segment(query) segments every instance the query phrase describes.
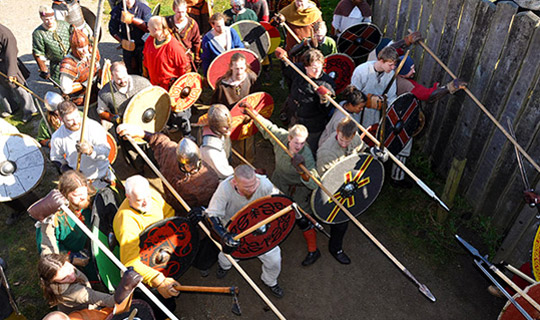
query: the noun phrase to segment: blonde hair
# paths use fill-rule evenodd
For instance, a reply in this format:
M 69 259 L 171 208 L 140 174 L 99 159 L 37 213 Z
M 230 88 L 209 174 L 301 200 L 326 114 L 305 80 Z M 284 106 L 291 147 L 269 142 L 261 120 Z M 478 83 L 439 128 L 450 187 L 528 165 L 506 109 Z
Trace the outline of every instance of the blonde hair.
M 299 136 L 306 136 L 306 138 L 309 134 L 308 130 L 307 129 L 304 125 L 300 124 L 295 124 L 295 125 L 288 129 L 288 137 L 292 139 L 293 138 Z

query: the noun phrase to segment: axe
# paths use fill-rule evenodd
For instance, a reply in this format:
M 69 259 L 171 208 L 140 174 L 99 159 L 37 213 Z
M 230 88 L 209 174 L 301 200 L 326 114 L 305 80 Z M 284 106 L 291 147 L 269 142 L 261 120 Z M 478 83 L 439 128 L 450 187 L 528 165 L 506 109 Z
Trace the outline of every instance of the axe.
M 179 291 L 186 292 L 197 292 L 212 293 L 216 293 L 231 294 L 233 297 L 233 302 L 231 312 L 239 316 L 241 315 L 241 310 L 237 296 L 239 292 L 239 288 L 235 286 L 227 287 L 219 287 L 199 286 L 195 286 L 175 285 L 174 288 Z

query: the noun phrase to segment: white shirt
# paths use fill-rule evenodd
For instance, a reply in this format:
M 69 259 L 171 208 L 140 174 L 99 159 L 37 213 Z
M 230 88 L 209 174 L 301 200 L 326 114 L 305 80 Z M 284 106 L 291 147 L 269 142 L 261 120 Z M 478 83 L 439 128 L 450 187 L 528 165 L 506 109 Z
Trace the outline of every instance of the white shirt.
M 338 36 L 344 31 L 351 26 L 363 22 L 371 22 L 371 17 L 364 17 L 361 12 L 361 10 L 356 6 L 351 12 L 348 17 L 343 16 L 339 15 L 334 15 L 333 18 L 332 25 L 336 31 L 336 33 Z

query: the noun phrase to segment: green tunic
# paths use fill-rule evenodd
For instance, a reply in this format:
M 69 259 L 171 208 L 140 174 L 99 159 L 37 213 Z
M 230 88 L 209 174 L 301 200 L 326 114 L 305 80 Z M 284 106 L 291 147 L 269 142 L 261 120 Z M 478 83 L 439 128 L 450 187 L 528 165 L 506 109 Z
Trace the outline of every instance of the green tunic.
M 70 50 L 70 32 L 71 28 L 70 24 L 64 21 L 57 21 L 57 28 L 53 31 L 46 30 L 42 24 L 32 32 L 32 42 L 33 54 L 39 57 L 44 57 L 50 61 L 50 70 L 51 78 L 59 83 L 60 74 L 59 71 L 60 67 L 60 63 Z
M 275 168 L 271 180 L 275 186 L 288 196 L 292 196 L 293 200 L 305 210 L 310 211 L 309 198 L 311 192 L 317 188 L 317 184 L 311 179 L 305 182 L 291 163 L 291 159 L 288 155 L 268 133 L 255 122 L 259 130 L 265 139 L 269 140 L 272 144 L 275 157 Z M 267 128 L 286 146 L 288 145 L 288 131 L 275 125 L 270 121 L 259 115 L 256 118 Z M 299 152 L 304 158 L 306 167 L 315 177 L 319 178 L 315 165 L 315 161 L 312 153 L 307 143 Z M 291 195 L 291 191 L 295 193 Z
M 344 148 L 339 145 L 336 137 L 338 132 L 334 132 L 319 148 L 317 152 L 317 168 L 318 172 L 322 175 L 329 169 L 344 158 L 354 153 L 357 153 L 363 150 L 366 147 L 357 132 L 353 139 L 347 148 Z
M 334 54 L 338 52 L 337 50 L 337 46 L 335 40 L 328 36 L 326 36 L 322 44 L 321 45 L 320 43 L 318 48 L 325 57 L 331 54 Z
M 232 11 L 232 7 L 224 12 L 224 13 L 229 19 L 230 20 L 226 21 L 226 25 L 231 25 L 239 21 L 248 20 L 257 22 L 258 20 L 257 14 L 252 10 L 248 8 L 242 13 L 241 14 L 237 14 Z

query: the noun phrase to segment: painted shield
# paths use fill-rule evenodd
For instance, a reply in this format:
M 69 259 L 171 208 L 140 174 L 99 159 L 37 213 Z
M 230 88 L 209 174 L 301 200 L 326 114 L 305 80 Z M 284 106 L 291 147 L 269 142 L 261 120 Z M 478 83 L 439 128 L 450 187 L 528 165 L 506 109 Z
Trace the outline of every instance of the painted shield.
M 331 54 L 325 58 L 325 65 L 324 70 L 328 75 L 334 79 L 336 86 L 336 94 L 340 94 L 351 82 L 352 75 L 355 68 L 355 64 L 353 60 L 348 56 L 344 54 L 336 53 L 338 54 Z
M 404 148 L 407 143 L 413 136 L 419 125 L 420 104 L 418 99 L 411 93 L 406 93 L 399 96 L 388 109 L 387 112 L 384 131 L 384 144 L 392 154 L 398 154 Z
M 337 48 L 339 52 L 347 55 L 354 59 L 357 59 L 366 55 L 377 47 L 382 37 L 382 33 L 376 25 L 371 23 L 361 23 L 359 24 L 353 25 L 346 29 L 337 39 Z
M 111 313 L 105 320 L 129 320 L 130 313 L 134 310 L 138 310 L 133 320 L 155 320 L 155 316 L 153 312 L 152 308 L 148 303 L 143 300 L 138 299 L 134 299 L 132 302 L 128 311 L 118 314 Z
M 357 216 L 364 212 L 375 200 L 381 191 L 384 179 L 384 168 L 382 163 L 369 154 L 365 153 L 360 153 L 348 156 L 336 164 L 325 173 L 321 179 L 322 184 L 355 216 Z M 319 188 L 312 194 L 311 203 L 315 215 L 324 222 L 330 224 L 337 224 L 348 221 L 349 217 L 336 205 L 328 195 Z
M 18 198 L 29 192 L 40 183 L 45 171 L 45 159 L 40 149 L 40 145 L 36 140 L 29 136 L 24 134 L 17 133 L 15 134 L 4 134 L 0 135 L 0 202 L 10 201 Z
M 237 31 L 243 44 L 244 44 L 245 48 L 250 50 L 256 53 L 261 62 L 267 55 L 269 51 L 270 47 L 270 37 L 267 31 L 262 25 L 255 21 L 243 20 L 244 21 L 239 21 L 231 25 L 231 29 L 232 28 Z
M 199 246 L 199 238 L 197 230 L 186 217 L 174 217 L 159 221 L 146 228 L 140 235 L 140 258 L 143 263 L 161 272 L 167 277 L 171 277 L 177 280 L 189 268 L 196 256 Z
M 106 246 L 111 250 L 116 257 L 120 258 L 119 247 L 113 231 L 113 220 L 116 213 L 121 202 L 120 196 L 109 187 L 99 190 L 94 199 L 92 207 L 92 233 Z M 102 251 L 95 242 L 91 242 L 91 251 L 95 262 L 99 280 L 108 289 L 110 293 L 114 292 L 120 281 L 121 277 L 121 271 Z
M 240 104 L 245 103 L 251 106 L 261 115 L 267 119 L 272 115 L 274 107 L 274 102 L 272 97 L 270 94 L 263 92 L 258 92 L 249 95 L 240 100 L 231 110 L 232 124 L 231 140 L 243 140 L 254 135 L 259 131 L 252 120 L 246 123 L 244 122 L 245 116 L 242 111 L 243 109 L 239 107 Z
M 540 281 L 540 228 L 538 228 L 534 239 L 532 251 L 532 269 L 534 277 L 537 281 Z
M 185 74 L 176 80 L 170 88 L 169 93 L 171 99 L 172 107 L 173 112 L 180 112 L 192 106 L 197 100 L 200 96 L 202 92 L 202 80 L 201 76 L 197 73 L 192 72 Z
M 229 68 L 230 61 L 232 56 L 236 53 L 242 53 L 246 57 L 246 61 L 252 71 L 259 75 L 261 69 L 261 65 L 258 59 L 257 54 L 250 50 L 246 49 L 234 49 L 223 53 L 213 60 L 208 69 L 207 74 L 207 79 L 208 83 L 213 90 L 217 82 L 221 77 L 225 75 Z
M 294 209 L 254 232 L 240 239 L 240 246 L 231 255 L 236 258 L 241 259 L 245 259 L 255 257 L 265 253 L 277 246 L 284 240 L 292 230 L 295 224 L 295 216 Z M 247 205 L 235 214 L 227 225 L 227 229 L 232 233 L 239 234 L 254 225 L 293 203 L 288 197 L 281 195 L 273 195 L 260 198 Z
M 270 47 L 268 51 L 268 55 L 269 54 L 273 53 L 280 44 L 281 42 L 281 37 L 280 33 L 278 29 L 267 22 L 261 21 L 262 22 L 258 22 L 266 29 L 270 38 Z
M 104 63 L 102 69 L 101 75 L 101 79 L 99 85 L 98 85 L 100 89 L 102 88 L 110 82 L 108 81 L 111 81 L 112 76 L 110 68 L 111 68 L 111 61 L 108 59 L 104 59 Z
M 167 123 L 169 116 L 171 107 L 171 100 L 167 90 L 157 86 L 152 86 L 144 89 L 131 98 L 124 112 L 123 119 L 123 123 L 127 123 L 139 126 L 144 130 L 152 133 L 161 131 Z
M 107 132 L 107 143 L 108 143 L 110 147 L 110 151 L 108 157 L 109 162 L 111 165 L 114 164 L 115 161 L 117 157 L 118 152 L 118 148 L 114 137 L 113 137 L 111 133 Z
M 498 320 L 520 320 L 525 319 L 519 310 L 508 300 L 499 315 Z M 516 293 L 513 297 L 518 304 L 534 319 L 540 319 L 540 312 L 537 310 L 518 293 Z M 526 294 L 530 296 L 535 302 L 540 302 L 540 283 L 536 283 L 530 285 L 523 290 Z
M 85 21 L 92 30 L 94 30 L 96 19 L 96 17 L 94 13 L 88 8 L 84 6 L 81 6 L 80 8 L 82 12 L 83 17 Z M 101 27 L 100 25 L 99 37 L 99 41 L 101 40 L 103 32 Z M 74 3 L 76 2 L 71 2 Z

